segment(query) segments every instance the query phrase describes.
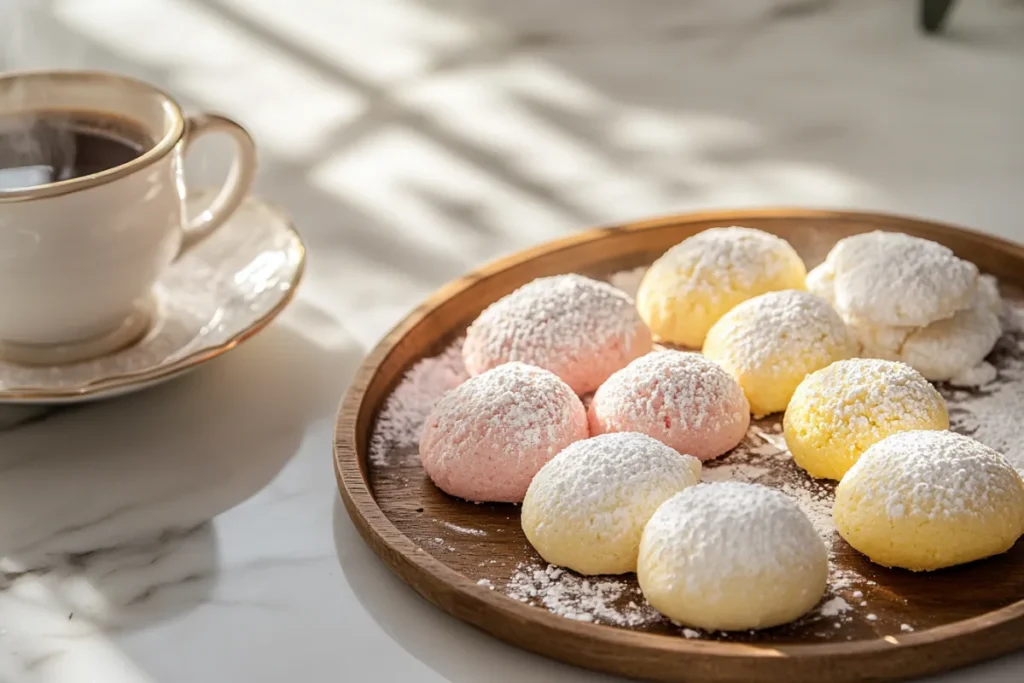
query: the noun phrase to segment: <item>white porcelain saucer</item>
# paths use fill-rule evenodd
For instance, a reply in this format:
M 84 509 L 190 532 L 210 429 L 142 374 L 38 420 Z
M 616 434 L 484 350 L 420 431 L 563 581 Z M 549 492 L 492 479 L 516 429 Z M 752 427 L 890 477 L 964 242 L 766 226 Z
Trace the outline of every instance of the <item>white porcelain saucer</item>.
M 284 211 L 250 196 L 226 224 L 168 268 L 154 289 L 156 314 L 149 332 L 135 343 L 107 356 L 72 364 L 36 368 L 0 361 L 0 403 L 43 404 L 73 403 L 129 393 L 166 381 L 226 352 L 264 328 L 289 303 L 302 276 L 305 259 L 305 247 Z M 201 194 L 189 203 L 197 208 L 209 203 Z

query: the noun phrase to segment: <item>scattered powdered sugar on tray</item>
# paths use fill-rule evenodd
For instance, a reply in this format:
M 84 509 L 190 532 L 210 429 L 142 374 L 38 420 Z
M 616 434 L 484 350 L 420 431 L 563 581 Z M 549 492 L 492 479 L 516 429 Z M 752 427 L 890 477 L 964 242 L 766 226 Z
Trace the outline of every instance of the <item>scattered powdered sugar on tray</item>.
M 476 529 L 462 526 L 443 520 L 438 519 L 437 522 L 448 529 L 460 534 L 481 537 L 487 536 L 487 532 L 480 529 Z
M 461 355 L 462 339 L 454 342 L 439 355 L 419 361 L 406 374 L 398 386 L 388 398 L 376 421 L 370 443 L 369 456 L 371 463 L 378 466 L 387 465 L 388 453 L 393 449 L 418 445 L 424 422 L 435 404 L 449 391 L 457 387 L 468 378 Z
M 540 604 L 553 613 L 574 620 L 620 626 L 633 627 L 656 622 L 662 619 L 661 615 L 648 604 L 636 584 L 612 577 L 583 577 L 552 565 L 520 564 L 506 586 L 505 591 L 512 599 Z
M 1020 473 L 1024 475 L 1024 392 L 1024 326 L 1022 322 L 1024 307 L 1017 305 L 1009 308 L 1004 321 L 1004 333 L 988 360 L 997 372 L 996 378 L 982 386 L 970 389 L 950 386 L 939 387 L 949 406 L 951 426 L 955 431 L 968 435 L 1003 454 Z
M 834 597 L 821 605 L 818 610 L 821 615 L 827 617 L 833 617 L 848 611 L 852 609 L 851 605 L 841 597 Z

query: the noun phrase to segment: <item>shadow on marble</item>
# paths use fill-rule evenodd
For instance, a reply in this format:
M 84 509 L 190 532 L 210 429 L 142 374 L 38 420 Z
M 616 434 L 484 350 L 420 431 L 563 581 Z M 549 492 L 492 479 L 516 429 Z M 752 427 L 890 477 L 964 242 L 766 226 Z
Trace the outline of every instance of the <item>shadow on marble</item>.
M 401 647 L 449 681 L 456 683 L 477 683 L 483 680 L 512 683 L 524 680 L 566 683 L 598 683 L 617 679 L 565 665 L 515 649 L 466 624 L 451 617 L 419 596 L 392 573 L 363 541 L 351 521 L 339 496 L 335 502 L 333 527 L 335 544 L 341 569 L 356 598 L 378 625 Z
M 52 603 L 110 630 L 161 619 L 201 604 L 217 576 L 216 515 L 242 502 L 265 487 L 296 452 L 309 422 L 336 409 L 340 382 L 360 359 L 361 351 L 352 345 L 324 345 L 299 334 L 282 320 L 226 356 L 181 379 L 138 394 L 86 406 L 0 433 L 0 590 L 17 599 L 20 588 L 37 581 L 49 592 Z M 304 319 L 316 330 L 318 311 L 299 301 L 287 317 Z

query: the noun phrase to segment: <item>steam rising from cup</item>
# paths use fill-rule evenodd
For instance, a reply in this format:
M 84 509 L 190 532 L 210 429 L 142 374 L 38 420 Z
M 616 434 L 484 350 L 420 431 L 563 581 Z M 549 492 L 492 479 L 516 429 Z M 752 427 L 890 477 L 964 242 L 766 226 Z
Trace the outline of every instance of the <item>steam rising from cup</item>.
M 32 110 L 19 81 L 15 80 L 0 92 L 0 193 L 68 179 L 72 175 L 76 154 L 75 136 L 69 120 L 58 112 L 48 112 L 44 120 L 38 111 Z M 45 42 L 37 39 L 41 32 L 35 30 L 36 15 L 41 9 L 35 0 L 0 0 L 0 71 L 17 71 L 52 65 L 44 54 Z

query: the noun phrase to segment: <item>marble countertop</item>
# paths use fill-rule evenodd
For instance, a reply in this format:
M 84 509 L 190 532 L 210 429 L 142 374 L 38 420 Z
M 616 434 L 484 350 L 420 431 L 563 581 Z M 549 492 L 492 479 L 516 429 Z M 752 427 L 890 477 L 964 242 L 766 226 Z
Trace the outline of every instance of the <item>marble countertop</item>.
M 432 0 L 12 0 L 0 6 L 0 66 L 86 66 L 127 72 L 161 84 L 191 109 L 218 109 L 246 123 L 262 146 L 259 193 L 290 209 L 310 248 L 308 277 L 291 309 L 257 338 L 189 376 L 142 394 L 54 412 L 0 410 L 0 681 L 7 683 L 143 683 L 173 681 L 611 681 L 515 650 L 443 615 L 392 576 L 360 540 L 340 504 L 331 467 L 331 437 L 337 404 L 360 359 L 385 330 L 435 287 L 487 259 L 591 225 L 661 213 L 711 207 L 790 205 L 876 209 L 940 219 L 1024 241 L 1024 5 L 1018 0 L 961 1 L 944 36 L 926 39 L 915 27 L 915 3 L 878 0 L 561 1 Z M 937 683 L 990 683 L 1024 679 L 1024 653 L 933 679 Z M 223 170 L 221 151 L 213 144 L 190 162 L 191 178 L 214 177 Z

